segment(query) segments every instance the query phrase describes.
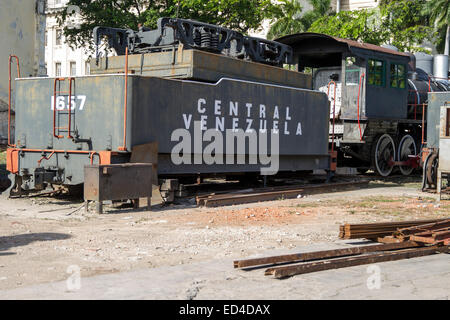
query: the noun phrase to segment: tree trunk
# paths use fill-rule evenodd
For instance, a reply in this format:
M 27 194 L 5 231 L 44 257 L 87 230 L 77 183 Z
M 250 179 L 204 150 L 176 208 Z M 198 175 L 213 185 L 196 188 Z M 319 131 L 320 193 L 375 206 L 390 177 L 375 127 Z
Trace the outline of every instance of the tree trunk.
M 444 54 L 448 56 L 450 51 L 450 24 L 448 25 L 447 26 L 445 42 L 445 49 Z

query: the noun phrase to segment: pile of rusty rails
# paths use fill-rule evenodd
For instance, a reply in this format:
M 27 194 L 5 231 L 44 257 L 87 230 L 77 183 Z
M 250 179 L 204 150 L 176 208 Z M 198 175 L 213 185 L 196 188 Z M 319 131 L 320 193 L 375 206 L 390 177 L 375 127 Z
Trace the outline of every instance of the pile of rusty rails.
M 310 185 L 283 186 L 264 188 L 257 188 L 246 190 L 231 192 L 221 192 L 196 196 L 196 201 L 199 206 L 211 207 L 242 204 L 255 202 L 299 198 L 306 194 L 321 192 L 330 192 L 341 191 L 347 188 L 360 188 L 365 187 L 369 184 L 369 180 L 360 180 L 362 181 L 357 181 L 333 183 L 329 183 Z
M 395 242 L 399 243 L 408 241 L 412 241 L 423 244 L 434 245 L 450 245 L 450 218 L 442 220 L 419 225 L 403 228 L 399 228 L 392 235 L 383 237 L 378 239 L 378 242 L 391 242 L 391 243 Z
M 424 224 L 422 219 L 421 224 L 407 227 L 394 227 L 401 225 L 407 225 L 412 222 L 397 223 L 390 223 L 395 229 L 387 236 L 378 239 L 379 242 L 386 242 L 376 244 L 345 248 L 311 252 L 298 253 L 258 258 L 233 261 L 234 268 L 249 270 L 261 268 L 266 268 L 265 275 L 270 275 L 280 279 L 302 274 L 376 263 L 409 259 L 443 253 L 450 253 L 450 219 L 441 219 L 433 222 Z M 380 223 L 372 225 L 379 227 Z M 384 223 L 385 229 L 389 223 Z
M 399 229 L 402 228 L 407 228 L 440 221 L 445 219 L 432 219 L 428 220 L 416 220 L 412 221 L 390 222 L 373 223 L 363 224 L 346 224 L 340 226 L 340 230 L 339 239 L 355 239 L 364 238 L 372 240 L 377 240 L 380 238 L 391 235 Z

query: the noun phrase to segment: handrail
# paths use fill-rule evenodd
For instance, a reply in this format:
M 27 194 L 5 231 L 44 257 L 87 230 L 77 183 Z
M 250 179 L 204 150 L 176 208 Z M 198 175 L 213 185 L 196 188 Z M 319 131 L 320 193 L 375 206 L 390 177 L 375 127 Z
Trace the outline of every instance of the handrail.
M 41 162 L 44 160 L 49 160 L 55 153 L 55 151 L 52 151 L 50 155 L 48 157 L 44 155 L 42 157 L 39 161 L 38 159 L 38 167 L 40 167 Z
M 56 101 L 57 97 L 56 90 L 57 82 L 60 81 L 64 80 L 64 78 L 55 78 L 54 81 L 54 86 L 53 105 L 53 135 L 54 137 L 59 139 L 64 137 L 65 136 L 57 135 L 56 132 L 56 114 L 57 108 Z
M 94 155 L 96 155 L 100 158 L 100 151 L 88 150 L 70 150 L 48 149 L 43 149 L 21 148 L 16 148 L 17 151 L 30 152 L 50 153 L 49 157 L 44 156 L 39 160 L 38 161 L 39 165 L 45 158 L 45 160 L 49 160 L 55 153 L 80 154 L 85 154 L 89 156 L 91 164 L 93 163 L 93 159 Z
M 68 139 L 72 139 L 73 138 L 71 135 L 71 112 L 72 104 L 71 106 L 72 100 L 72 82 L 74 79 L 73 77 L 69 77 L 69 85 L 68 110 L 68 133 L 67 137 Z
M 424 130 L 425 126 L 425 108 L 426 104 L 424 102 L 422 105 L 422 139 L 421 144 L 422 142 L 422 149 L 423 147 L 426 143 L 424 140 L 424 136 L 425 134 Z
M 20 65 L 19 58 L 15 55 L 10 55 L 9 58 L 8 71 L 9 69 L 9 81 L 8 102 L 8 146 L 13 147 L 15 147 L 15 144 L 11 144 L 11 89 L 12 91 L 11 85 L 12 81 L 11 76 L 11 67 L 12 59 L 15 58 L 16 60 L 17 66 L 17 70 L 18 78 L 20 78 Z
M 362 137 L 362 133 L 360 123 L 360 96 L 362 80 L 365 76 L 365 75 L 363 72 L 360 77 L 359 84 L 358 92 L 357 105 L 357 115 L 358 125 L 360 136 L 360 141 L 363 141 Z
M 125 151 L 127 150 L 126 145 L 126 141 L 127 121 L 127 99 L 128 79 L 128 47 L 126 47 L 125 52 L 125 79 L 124 100 L 124 115 L 123 136 L 123 144 L 122 146 L 117 149 L 121 151 Z
M 333 113 L 332 130 L 332 141 L 331 152 L 334 152 L 334 148 L 335 132 L 335 112 L 336 96 L 337 86 L 335 81 L 332 80 L 328 83 L 327 88 L 327 96 L 329 96 L 330 90 L 330 85 L 333 84 L 334 86 L 333 108 Z

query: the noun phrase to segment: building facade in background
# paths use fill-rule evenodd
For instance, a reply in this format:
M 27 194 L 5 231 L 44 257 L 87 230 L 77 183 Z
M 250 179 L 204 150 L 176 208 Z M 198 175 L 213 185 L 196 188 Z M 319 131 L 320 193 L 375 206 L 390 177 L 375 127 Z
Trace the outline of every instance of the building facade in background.
M 331 6 L 335 12 L 339 9 L 339 11 L 348 11 L 366 9 L 374 8 L 378 6 L 379 2 L 378 0 L 332 0 L 331 2 Z
M 8 94 L 9 90 L 8 63 L 8 59 L 10 55 L 16 55 L 20 61 L 20 69 L 22 77 L 36 76 L 45 75 L 44 48 L 45 20 L 45 0 L 0 0 L 0 38 L 2 42 L 0 50 L 0 144 L 6 144 L 8 135 Z M 14 135 L 14 95 L 12 90 L 12 106 L 11 139 Z M 12 79 L 17 78 L 15 60 L 12 66 Z M 14 83 L 11 88 L 14 89 Z
M 47 74 L 52 77 L 57 76 L 79 76 L 89 74 L 89 66 L 88 62 L 89 58 L 88 52 L 83 48 L 71 48 L 64 40 L 63 29 L 58 24 L 56 14 L 62 10 L 64 10 L 68 0 L 47 0 L 46 13 L 47 17 L 45 37 L 45 59 L 47 71 Z

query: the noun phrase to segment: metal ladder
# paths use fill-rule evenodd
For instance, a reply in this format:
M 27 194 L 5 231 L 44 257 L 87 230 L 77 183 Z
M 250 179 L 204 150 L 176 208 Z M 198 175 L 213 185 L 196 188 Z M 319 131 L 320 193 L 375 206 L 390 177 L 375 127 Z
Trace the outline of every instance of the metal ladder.
M 76 78 L 70 77 L 67 78 L 55 78 L 54 81 L 53 109 L 53 136 L 59 139 L 64 138 L 64 135 L 60 135 L 59 132 L 67 130 L 67 136 L 66 138 L 70 139 L 74 138 L 71 136 L 72 106 L 72 84 Z M 58 97 L 62 97 L 68 97 L 68 111 L 66 112 L 64 111 L 65 107 L 61 110 L 58 110 L 56 102 Z M 66 113 L 68 116 L 68 127 L 57 127 L 56 123 L 57 115 L 59 121 L 59 115 L 65 115 Z M 69 91 L 57 91 L 57 86 L 61 87 L 61 82 L 66 81 L 67 79 L 69 82 Z M 65 102 L 63 106 L 66 106 Z

